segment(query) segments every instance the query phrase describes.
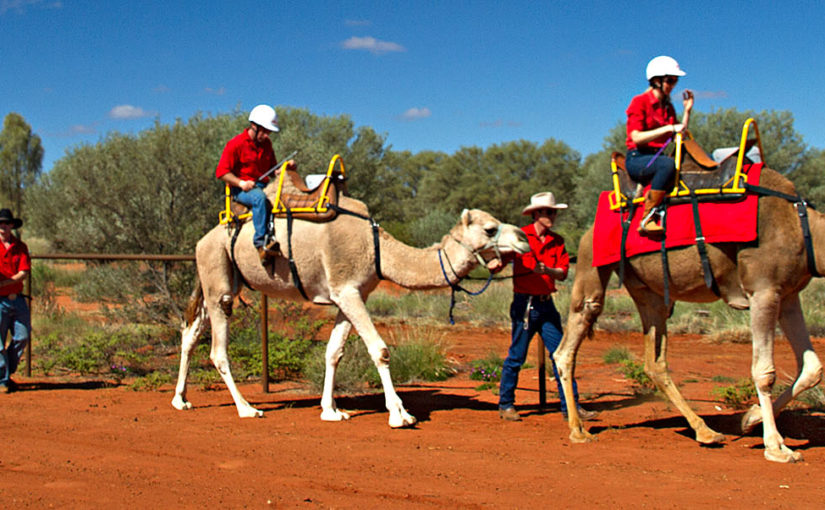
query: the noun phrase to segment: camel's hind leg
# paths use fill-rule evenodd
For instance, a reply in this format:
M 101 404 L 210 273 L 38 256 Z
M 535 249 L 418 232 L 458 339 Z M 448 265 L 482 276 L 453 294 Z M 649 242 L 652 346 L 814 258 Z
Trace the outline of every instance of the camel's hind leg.
M 198 302 L 194 304 L 193 317 L 187 319 L 188 324 L 184 325 L 181 337 L 181 358 L 178 379 L 174 396 L 172 402 L 173 407 L 179 410 L 185 410 L 192 409 L 192 405 L 186 398 L 186 391 L 187 379 L 190 362 L 191 352 L 209 320 L 202 299 L 202 295 L 200 293 Z
M 231 373 L 228 355 L 229 327 L 229 317 L 221 305 L 207 297 L 207 310 L 211 319 L 212 327 L 212 341 L 210 355 L 211 360 L 218 371 L 231 394 L 235 403 L 239 417 L 243 418 L 250 417 L 263 417 L 263 412 L 253 407 L 244 399 L 236 385 Z
M 380 377 L 384 391 L 386 408 L 389 412 L 389 424 L 392 429 L 414 425 L 417 420 L 406 411 L 400 398 L 395 391 L 391 378 L 389 366 L 389 351 L 385 343 L 380 336 L 370 318 L 362 297 L 356 288 L 347 288 L 332 296 L 333 300 L 350 321 L 364 341 Z
M 774 407 L 771 401 L 771 391 L 776 379 L 774 359 L 775 326 L 781 310 L 783 314 L 790 313 L 790 317 L 783 317 L 782 322 L 783 327 L 788 327 L 794 337 L 791 341 L 795 349 L 802 347 L 804 356 L 804 343 L 797 348 L 796 344 L 800 341 L 801 328 L 798 321 L 802 319 L 798 301 L 780 301 L 778 294 L 772 289 L 756 292 L 751 299 L 751 325 L 753 337 L 753 357 L 751 369 L 760 404 L 763 426 L 764 455 L 766 459 L 777 462 L 794 462 L 802 459 L 801 453 L 793 451 L 784 444 L 784 440 L 778 431 L 775 421 Z M 818 378 L 821 368 L 812 366 L 813 372 L 808 376 Z M 809 381 L 803 381 L 801 385 L 809 384 Z
M 586 243 L 591 240 L 592 230 L 582 238 L 579 249 L 579 260 L 571 294 L 571 301 L 567 324 L 561 343 L 553 354 L 553 359 L 559 374 L 566 402 L 575 402 L 572 381 L 574 376 L 576 355 L 583 340 L 592 333 L 592 328 L 603 309 L 605 296 L 605 290 L 612 271 L 611 267 L 593 268 L 589 257 L 593 250 Z M 585 430 L 576 405 L 567 405 L 571 441 L 578 443 L 591 441 L 594 437 Z
M 667 362 L 667 338 L 666 323 L 670 309 L 665 304 L 663 298 L 646 287 L 636 286 L 629 286 L 628 290 L 637 306 L 641 317 L 645 339 L 644 369 L 659 390 L 663 392 L 680 411 L 696 434 L 696 440 L 703 444 L 716 444 L 724 441 L 724 436 L 708 427 L 704 420 L 695 413 L 671 379 Z
M 326 366 L 324 383 L 321 402 L 322 411 L 321 418 L 324 421 L 340 421 L 349 419 L 349 414 L 337 408 L 334 398 L 334 383 L 336 370 L 339 362 L 343 354 L 344 345 L 351 329 L 352 325 L 343 313 L 339 310 L 327 347 L 325 357 Z
M 775 417 L 792 400 L 802 392 L 815 386 L 822 380 L 822 364 L 813 349 L 803 315 L 798 294 L 793 294 L 783 299 L 779 320 L 782 329 L 788 339 L 796 358 L 797 366 L 797 375 L 793 384 L 774 400 L 772 407 Z M 758 424 L 762 422 L 762 413 L 759 405 L 755 405 L 742 417 L 742 427 L 743 433 L 748 433 Z

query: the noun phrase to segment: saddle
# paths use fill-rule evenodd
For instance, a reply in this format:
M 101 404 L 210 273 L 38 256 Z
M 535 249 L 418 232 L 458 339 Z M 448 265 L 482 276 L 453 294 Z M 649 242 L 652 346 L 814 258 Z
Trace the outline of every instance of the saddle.
M 686 139 L 681 142 L 681 150 L 677 150 L 680 165 L 678 171 L 679 182 L 670 195 L 670 203 L 677 203 L 684 200 L 684 190 L 692 191 L 702 195 L 704 199 L 709 199 L 714 195 L 722 195 L 731 191 L 737 169 L 740 148 L 730 154 L 722 161 L 717 163 L 709 156 L 694 139 Z M 619 152 L 613 152 L 611 157 L 614 170 L 614 190 L 631 200 L 641 199 L 644 186 L 631 178 L 626 169 L 626 156 Z M 757 141 L 753 139 L 747 141 L 744 148 L 745 154 Z M 746 164 L 753 163 L 745 156 L 742 163 Z
M 288 169 L 285 164 L 275 173 L 274 177 L 266 187 L 268 207 L 274 217 L 288 217 L 320 223 L 330 221 L 337 216 L 339 195 L 346 192 L 346 184 L 345 169 L 340 155 L 335 154 L 331 160 L 328 169 L 317 186 L 310 189 L 297 171 Z M 244 222 L 252 218 L 248 207 L 235 201 L 231 196 L 228 184 L 226 190 L 225 209 L 219 213 L 220 224 L 226 224 L 232 221 Z M 275 195 L 274 204 L 270 199 L 273 187 Z

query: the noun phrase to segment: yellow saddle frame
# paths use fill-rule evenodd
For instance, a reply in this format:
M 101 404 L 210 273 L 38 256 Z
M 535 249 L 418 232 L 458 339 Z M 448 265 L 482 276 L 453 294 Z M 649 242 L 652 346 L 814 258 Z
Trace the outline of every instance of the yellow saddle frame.
M 741 194 L 745 192 L 744 184 L 747 180 L 747 175 L 742 172 L 750 127 L 754 130 L 756 142 L 759 148 L 760 155 L 764 160 L 764 153 L 756 120 L 749 117 L 745 122 L 742 129 L 735 171 L 732 177 L 720 187 L 704 189 L 691 189 L 680 177 L 683 143 L 683 133 L 676 133 L 676 150 L 675 154 L 676 174 L 676 184 L 673 189 L 667 196 L 672 197 L 679 197 L 690 196 L 691 192 L 698 195 L 717 194 Z M 621 190 L 618 164 L 614 156 L 611 160 L 613 190 L 609 196 L 610 209 L 615 210 L 628 205 L 628 198 Z M 633 203 L 640 203 L 644 202 L 644 197 L 633 197 Z M 693 139 L 689 132 L 688 136 Z
M 339 154 L 335 154 L 330 161 L 327 172 L 320 186 L 321 192 L 318 198 L 312 205 L 304 207 L 293 207 L 288 210 L 293 213 L 328 213 L 329 191 L 331 178 L 337 167 L 340 168 L 341 177 L 345 177 L 345 169 L 343 161 Z M 232 198 L 230 192 L 230 187 L 227 183 L 225 187 L 225 208 L 219 214 L 219 224 L 224 225 L 235 220 L 243 220 L 252 216 L 252 212 L 236 215 L 231 211 L 231 204 Z M 286 166 L 289 161 L 284 161 L 279 169 L 278 185 L 272 210 L 272 215 L 283 214 L 287 213 L 287 206 L 281 201 L 284 181 L 287 171 Z

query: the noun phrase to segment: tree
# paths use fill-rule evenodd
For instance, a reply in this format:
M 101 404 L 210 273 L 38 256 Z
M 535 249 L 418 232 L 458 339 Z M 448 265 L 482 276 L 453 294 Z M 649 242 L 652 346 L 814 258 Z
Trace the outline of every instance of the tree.
M 36 183 L 40 175 L 44 151 L 39 136 L 32 133 L 31 127 L 27 124 L 21 115 L 12 112 L 5 117 L 2 132 L 0 132 L 0 192 L 4 201 L 9 201 L 18 217 L 23 215 L 23 204 L 24 190 Z

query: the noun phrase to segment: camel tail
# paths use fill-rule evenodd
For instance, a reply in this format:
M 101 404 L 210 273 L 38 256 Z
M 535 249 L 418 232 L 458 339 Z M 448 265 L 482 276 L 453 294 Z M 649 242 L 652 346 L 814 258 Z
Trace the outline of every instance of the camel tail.
M 198 315 L 203 306 L 204 300 L 204 296 L 202 286 L 199 277 L 196 275 L 195 287 L 190 296 L 184 316 L 185 323 L 185 327 L 191 326 Z

